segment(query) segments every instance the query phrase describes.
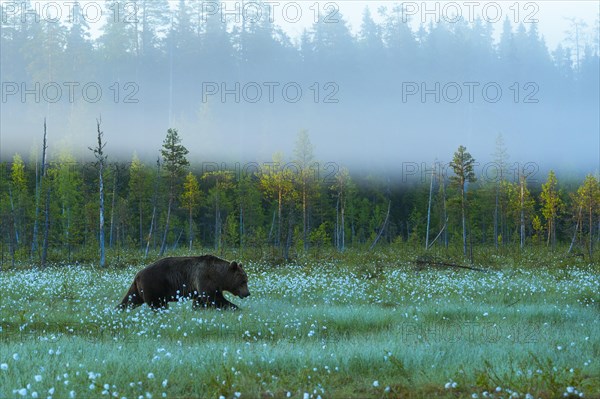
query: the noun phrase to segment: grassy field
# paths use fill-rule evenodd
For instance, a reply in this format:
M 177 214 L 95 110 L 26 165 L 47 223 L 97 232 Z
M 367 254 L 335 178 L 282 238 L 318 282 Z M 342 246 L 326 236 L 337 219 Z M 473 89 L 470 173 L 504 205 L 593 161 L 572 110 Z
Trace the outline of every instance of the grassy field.
M 230 299 L 241 306 L 241 311 L 192 310 L 190 302 L 173 303 L 168 311 L 155 313 L 144 306 L 133 311 L 119 313 L 114 310 L 141 265 L 103 270 L 82 266 L 5 270 L 0 274 L 2 293 L 0 305 L 0 397 L 79 398 L 101 397 L 130 398 L 192 397 L 231 398 L 428 397 L 505 398 L 600 397 L 600 273 L 597 265 L 583 263 L 521 268 L 497 258 L 492 271 L 485 273 L 466 270 L 415 269 L 411 263 L 400 261 L 388 263 L 384 261 L 358 267 L 338 261 L 302 261 L 278 267 L 257 263 L 245 263 L 252 296 L 244 300 Z

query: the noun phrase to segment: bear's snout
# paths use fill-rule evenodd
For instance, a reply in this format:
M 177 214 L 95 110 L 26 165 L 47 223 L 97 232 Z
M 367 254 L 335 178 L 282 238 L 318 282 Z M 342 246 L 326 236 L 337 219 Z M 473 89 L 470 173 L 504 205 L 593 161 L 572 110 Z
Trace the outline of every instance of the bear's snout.
M 240 291 L 239 296 L 241 298 L 245 298 L 249 296 L 250 296 L 250 294 L 249 290 L 245 289 L 247 290 L 244 290 Z

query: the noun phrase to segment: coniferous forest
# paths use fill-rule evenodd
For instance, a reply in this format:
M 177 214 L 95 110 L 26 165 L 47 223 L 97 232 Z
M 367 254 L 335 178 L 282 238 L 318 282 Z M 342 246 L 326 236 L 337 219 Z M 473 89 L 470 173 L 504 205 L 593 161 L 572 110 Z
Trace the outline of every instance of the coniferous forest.
M 365 7 L 359 30 L 352 33 L 341 11 L 321 9 L 312 25 L 293 38 L 268 18 L 255 18 L 258 23 L 225 15 L 199 1 L 181 0 L 174 5 L 165 0 L 102 3 L 101 22 L 91 25 L 79 5 L 72 8 L 73 18 L 56 23 L 25 1 L 26 13 L 4 9 L 0 35 L 2 54 L 2 135 L 0 187 L 1 262 L 35 261 L 44 264 L 57 260 L 114 262 L 126 253 L 162 255 L 178 250 L 234 251 L 247 256 L 290 258 L 307 251 L 313 254 L 390 245 L 456 251 L 469 258 L 478 247 L 496 252 L 538 247 L 592 258 L 600 241 L 600 188 L 593 153 L 597 150 L 599 67 L 598 28 L 573 19 L 563 42 L 550 50 L 536 24 L 511 14 L 493 24 L 484 20 L 408 24 L 400 6 L 390 3 L 376 12 Z M 416 146 L 417 127 L 437 129 L 442 118 L 468 119 L 469 129 L 482 130 L 473 147 L 449 129 L 431 153 L 422 141 L 418 157 L 394 160 L 394 150 Z M 362 158 L 354 163 L 342 155 L 356 133 L 373 134 L 374 144 L 382 148 L 380 158 L 393 161 L 380 173 Z M 451 82 L 491 82 L 504 89 L 504 96 L 490 114 L 493 99 L 466 101 L 466 86 Z M 279 90 L 287 82 L 304 89 L 304 97 L 296 103 Z M 430 90 L 440 83 L 449 90 L 413 95 L 423 81 Z M 302 120 L 313 114 L 322 115 L 323 127 L 308 126 Z M 452 108 L 457 84 L 464 89 L 461 108 Z M 356 108 L 357 123 L 336 104 L 341 102 Z M 269 5 L 255 1 L 247 13 L 268 12 Z M 572 162 L 575 169 L 561 175 L 559 168 Z M 529 133 L 535 138 L 521 143 L 514 138 Z M 427 115 L 441 101 L 437 119 Z M 103 93 L 97 102 L 92 98 L 98 86 Z M 19 140 L 25 130 L 35 140 Z M 550 117 L 569 122 L 557 127 Z M 393 120 L 394 109 L 401 110 L 401 118 Z M 289 129 L 278 132 L 284 120 Z M 544 167 L 536 160 L 543 154 Z

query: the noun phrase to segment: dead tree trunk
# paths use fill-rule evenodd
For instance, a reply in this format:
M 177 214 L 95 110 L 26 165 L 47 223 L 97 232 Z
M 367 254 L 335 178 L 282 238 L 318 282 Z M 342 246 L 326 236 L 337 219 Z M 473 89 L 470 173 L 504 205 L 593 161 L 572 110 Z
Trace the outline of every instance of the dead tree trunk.
M 387 224 L 389 217 L 391 205 L 391 200 L 389 200 L 388 203 L 388 207 L 386 216 L 382 225 L 374 241 L 371 245 L 369 249 L 370 250 L 372 250 L 375 246 L 380 238 Z
M 40 207 L 39 205 L 40 199 L 40 192 L 42 187 L 43 179 L 45 175 L 46 165 L 47 137 L 47 131 L 46 118 L 44 118 L 44 122 L 43 129 L 44 133 L 43 136 L 42 155 L 41 166 L 41 171 L 38 180 L 37 171 L 38 171 L 36 162 L 36 194 L 35 203 L 36 201 L 32 241 L 31 254 L 30 256 L 33 257 L 37 250 L 38 234 L 38 223 Z
M 150 226 L 148 237 L 147 236 L 147 241 L 145 253 L 145 257 L 147 257 L 149 252 L 150 241 L 151 241 L 156 218 L 156 213 L 158 197 L 158 192 L 160 176 L 160 159 L 157 159 L 157 170 L 155 186 L 154 194 L 153 199 L 153 209 Z

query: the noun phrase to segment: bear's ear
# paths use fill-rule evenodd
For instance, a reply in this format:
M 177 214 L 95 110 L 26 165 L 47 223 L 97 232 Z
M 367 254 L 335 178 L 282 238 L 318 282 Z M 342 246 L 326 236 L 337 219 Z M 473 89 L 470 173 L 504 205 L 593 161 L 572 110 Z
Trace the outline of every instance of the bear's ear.
M 238 264 L 234 261 L 233 260 L 230 264 L 230 269 L 233 270 L 234 270 L 238 268 Z

